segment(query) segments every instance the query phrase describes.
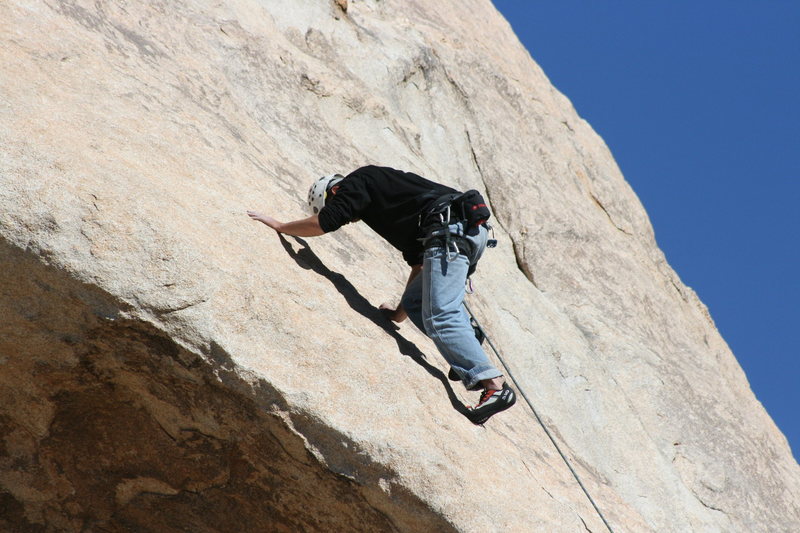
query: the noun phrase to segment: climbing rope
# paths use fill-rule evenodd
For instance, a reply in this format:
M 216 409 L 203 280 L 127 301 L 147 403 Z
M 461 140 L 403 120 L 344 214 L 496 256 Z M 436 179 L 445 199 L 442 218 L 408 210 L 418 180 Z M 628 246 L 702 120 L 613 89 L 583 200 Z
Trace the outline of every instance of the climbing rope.
M 528 405 L 536 419 L 570 471 L 598 515 L 609 531 L 611 533 L 615 533 L 585 487 L 577 473 L 546 426 L 522 388 L 519 383 L 514 377 L 510 369 L 492 342 L 466 302 L 464 300 L 464 305 L 471 318 L 477 325 L 500 362 L 504 368 L 508 376 L 513 382 L 517 389 Z M 471 284 L 469 289 L 471 294 L 472 289 Z

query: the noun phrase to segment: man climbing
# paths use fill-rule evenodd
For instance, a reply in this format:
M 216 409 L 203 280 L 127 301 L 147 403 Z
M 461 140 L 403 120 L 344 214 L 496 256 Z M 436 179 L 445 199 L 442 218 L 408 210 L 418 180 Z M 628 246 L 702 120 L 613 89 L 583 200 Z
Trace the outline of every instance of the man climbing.
M 307 218 L 285 223 L 253 211 L 247 211 L 250 217 L 265 224 L 277 232 L 300 237 L 319 236 L 336 230 L 348 223 L 361 220 L 401 252 L 411 271 L 399 306 L 380 305 L 392 321 L 400 323 L 408 318 L 431 338 L 444 358 L 451 366 L 450 376 L 457 376 L 468 390 L 483 389 L 478 404 L 468 410 L 472 423 L 482 424 L 491 416 L 512 406 L 516 402 L 515 392 L 503 381 L 501 373 L 491 363 L 481 347 L 463 305 L 466 278 L 471 274 L 487 245 L 488 231 L 485 222 L 489 215 L 488 209 L 477 191 L 462 193 L 414 174 L 386 167 L 366 166 L 356 170 L 345 177 L 339 174 L 322 177 L 313 183 L 308 194 L 308 204 L 313 214 Z

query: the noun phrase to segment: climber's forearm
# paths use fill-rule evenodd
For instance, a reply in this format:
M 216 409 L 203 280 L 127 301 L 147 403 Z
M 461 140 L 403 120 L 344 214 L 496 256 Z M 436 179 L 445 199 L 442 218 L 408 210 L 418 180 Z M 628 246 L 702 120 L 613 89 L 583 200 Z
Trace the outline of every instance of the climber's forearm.
M 280 224 L 276 231 L 289 235 L 300 237 L 310 237 L 323 235 L 325 233 L 319 224 L 318 215 L 315 214 L 307 218 Z
M 283 223 L 272 217 L 255 212 L 249 211 L 248 215 L 253 219 L 263 223 L 277 232 L 299 237 L 310 237 L 323 235 L 325 233 L 320 226 L 318 218 L 316 214 L 304 219 Z

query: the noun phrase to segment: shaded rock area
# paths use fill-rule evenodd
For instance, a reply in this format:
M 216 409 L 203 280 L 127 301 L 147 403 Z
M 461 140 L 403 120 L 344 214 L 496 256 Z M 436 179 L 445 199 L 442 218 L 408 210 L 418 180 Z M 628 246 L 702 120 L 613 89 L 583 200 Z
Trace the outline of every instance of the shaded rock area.
M 4 438 L 0 466 L 6 489 L 0 500 L 0 526 L 6 531 L 98 530 L 107 531 L 398 531 L 447 531 L 453 529 L 418 499 L 398 488 L 392 497 L 404 512 L 391 517 L 380 510 L 387 505 L 384 494 L 367 494 L 351 477 L 330 471 L 309 450 L 295 423 L 314 433 L 316 422 L 309 417 L 292 419 L 278 395 L 264 381 L 252 382 L 225 369 L 231 365 L 229 356 L 215 346 L 209 355 L 214 366 L 179 346 L 161 332 L 145 324 L 123 318 L 112 297 L 44 267 L 30 255 L 3 245 L 0 256 L 6 269 L 2 287 L 4 309 L 5 327 L 16 335 L 0 342 L 1 353 L 15 356 L 4 361 L 0 393 L 5 400 L 0 426 Z M 364 461 L 363 468 L 375 475 L 383 469 Z
M 192 1 L 12 0 L 0 3 L 0 527 L 12 531 L 601 531 L 608 530 L 524 401 L 478 428 L 462 416 L 477 397 L 446 380 L 448 368 L 428 339 L 408 323 L 394 327 L 377 308 L 383 302 L 397 303 L 409 271 L 399 255 L 361 223 L 315 239 L 282 238 L 245 216 L 250 208 L 287 220 L 304 217 L 306 189 L 317 176 L 370 164 L 395 166 L 460 189 L 479 188 L 491 203 L 498 247 L 483 256 L 468 303 L 614 531 L 800 531 L 800 469 L 784 438 L 752 393 L 744 375 L 701 301 L 668 265 L 644 210 L 603 142 L 547 79 L 488 0 L 424 2 L 235 0 L 214 4 Z

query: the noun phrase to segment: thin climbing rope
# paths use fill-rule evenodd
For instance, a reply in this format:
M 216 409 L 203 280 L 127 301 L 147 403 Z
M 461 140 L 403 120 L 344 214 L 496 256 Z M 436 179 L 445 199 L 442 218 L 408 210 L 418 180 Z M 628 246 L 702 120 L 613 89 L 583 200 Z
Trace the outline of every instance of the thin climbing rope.
M 608 529 L 610 533 L 615 533 L 584 485 L 577 473 L 546 426 L 522 388 L 519 383 L 514 377 L 509 367 L 500 354 L 466 302 L 464 300 L 464 305 L 470 316 L 475 322 L 483 333 L 485 338 L 494 352 L 509 377 L 513 382 L 524 399 L 547 436 L 550 440 L 566 465 L 602 521 Z

